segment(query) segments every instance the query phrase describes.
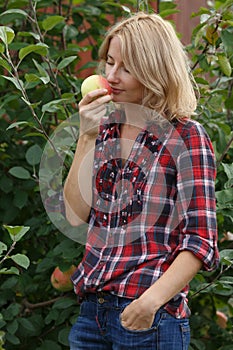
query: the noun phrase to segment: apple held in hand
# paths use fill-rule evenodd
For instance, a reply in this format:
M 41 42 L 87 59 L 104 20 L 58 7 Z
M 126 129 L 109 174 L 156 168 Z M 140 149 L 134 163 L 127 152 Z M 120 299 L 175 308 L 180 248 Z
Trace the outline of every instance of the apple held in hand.
M 83 98 L 88 92 L 98 89 L 104 88 L 108 90 L 108 94 L 111 94 L 111 88 L 107 80 L 107 79 L 100 75 L 91 75 L 84 80 L 81 86 L 81 93 Z
M 56 289 L 63 292 L 69 291 L 73 289 L 73 285 L 71 280 L 70 279 L 71 276 L 74 272 L 76 268 L 77 267 L 73 265 L 66 271 L 62 272 L 59 268 L 60 267 L 56 267 L 53 272 L 50 279 L 52 286 Z

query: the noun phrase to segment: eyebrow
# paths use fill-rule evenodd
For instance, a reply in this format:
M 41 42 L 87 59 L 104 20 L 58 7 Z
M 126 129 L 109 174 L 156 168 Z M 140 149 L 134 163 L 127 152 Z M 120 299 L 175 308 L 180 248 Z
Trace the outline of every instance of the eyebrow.
M 111 56 L 112 55 L 107 54 L 107 58 L 109 58 L 113 60 L 115 59 Z

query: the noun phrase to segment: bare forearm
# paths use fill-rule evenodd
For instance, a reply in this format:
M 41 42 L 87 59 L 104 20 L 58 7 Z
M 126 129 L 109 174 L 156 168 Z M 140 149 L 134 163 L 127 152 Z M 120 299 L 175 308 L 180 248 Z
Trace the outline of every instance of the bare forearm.
M 126 307 L 121 315 L 121 322 L 124 327 L 134 330 L 141 330 L 150 328 L 154 320 L 154 316 L 158 309 L 171 299 L 185 287 L 200 269 L 202 264 L 190 251 L 182 251 L 177 257 L 165 273 L 149 288 L 137 299 L 136 299 Z
M 66 213 L 67 220 L 74 226 L 77 226 L 87 221 L 88 215 L 89 215 L 92 198 L 92 192 L 91 194 L 92 184 L 92 171 L 94 152 L 95 138 L 84 135 L 79 139 L 77 146 L 73 162 L 66 180 L 64 188 L 64 197 Z
M 185 287 L 192 279 L 200 269 L 203 263 L 197 258 L 189 251 L 182 251 L 177 257 L 165 273 L 142 295 L 142 299 L 148 298 L 153 306 L 155 311 L 171 299 Z

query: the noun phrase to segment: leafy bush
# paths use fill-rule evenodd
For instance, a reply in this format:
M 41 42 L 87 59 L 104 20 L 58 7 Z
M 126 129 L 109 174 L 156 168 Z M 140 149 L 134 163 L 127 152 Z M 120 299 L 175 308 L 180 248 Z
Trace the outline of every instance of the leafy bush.
M 64 271 L 73 264 L 77 265 L 82 258 L 83 246 L 62 233 L 54 222 L 52 214 L 48 216 L 44 208 L 43 190 L 52 197 L 59 191 L 60 177 L 64 177 L 72 159 L 74 143 L 78 133 L 78 102 L 80 98 L 81 72 L 87 68 L 95 69 L 98 48 L 107 27 L 119 17 L 137 8 L 134 1 L 108 1 L 88 0 L 58 1 L 10 0 L 0 5 L 0 130 L 1 134 L 0 153 L 0 189 L 1 193 L 0 212 L 1 221 L 8 226 L 26 226 L 31 228 L 17 243 L 13 255 L 21 254 L 28 257 L 30 265 L 25 272 L 17 259 L 4 259 L 4 268 L 11 269 L 13 263 L 21 274 L 1 275 L 0 294 L 1 313 L 0 318 L 0 349 L 43 350 L 50 349 L 59 350 L 68 348 L 67 334 L 79 311 L 74 292 L 61 293 L 50 285 L 51 273 L 57 265 Z M 190 296 L 192 335 L 191 349 L 206 350 L 213 349 L 229 350 L 232 345 L 232 301 L 233 287 L 232 267 L 233 185 L 232 108 L 233 104 L 232 55 L 233 51 L 232 40 L 233 25 L 232 0 L 212 2 L 209 8 L 201 8 L 195 16 L 200 16 L 201 22 L 194 30 L 190 45 L 186 47 L 192 61 L 194 76 L 202 94 L 196 115 L 210 134 L 215 150 L 218 168 L 216 186 L 217 208 L 221 262 L 219 269 L 212 273 L 201 272 L 192 280 Z M 176 12 L 176 5 L 171 2 L 160 2 L 161 15 L 166 16 Z M 12 243 L 7 230 L 1 227 L 1 247 L 10 247 Z M 228 316 L 227 328 L 219 328 L 216 310 L 224 312 Z M 64 173 L 56 173 L 56 163 L 53 158 L 57 153 L 63 157 Z M 69 126 L 57 145 L 55 137 L 60 124 Z M 92 59 L 84 65 L 80 66 L 81 55 L 90 50 Z M 137 1 L 137 6 L 145 10 L 149 9 L 148 1 Z M 40 167 L 45 147 L 49 146 L 44 161 L 44 167 Z M 54 171 L 44 173 L 45 166 Z M 3 256 L 8 251 L 0 250 Z

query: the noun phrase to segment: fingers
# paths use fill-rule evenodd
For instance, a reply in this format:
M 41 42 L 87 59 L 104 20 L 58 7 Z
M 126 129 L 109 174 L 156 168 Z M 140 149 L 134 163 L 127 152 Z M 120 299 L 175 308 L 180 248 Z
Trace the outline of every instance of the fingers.
M 93 136 L 97 135 L 101 119 L 105 115 L 106 111 L 106 103 L 111 102 L 111 96 L 108 94 L 106 89 L 98 89 L 88 93 L 79 103 L 80 125 L 80 135 L 85 133 L 89 135 Z
M 111 95 L 107 94 L 109 90 L 105 89 L 96 89 L 98 90 L 94 90 L 85 95 L 85 97 L 81 100 L 79 104 L 79 108 L 82 108 L 82 106 L 89 105 L 95 106 L 97 104 L 101 104 L 109 102 L 112 98 Z M 95 103 L 92 103 L 93 102 Z
M 140 302 L 137 300 L 135 300 L 127 306 L 126 307 L 121 314 L 120 318 L 122 326 L 128 329 L 135 330 L 143 330 L 151 328 L 155 315 L 153 312 L 151 312 L 150 308 L 146 309 L 145 309 L 140 306 Z

